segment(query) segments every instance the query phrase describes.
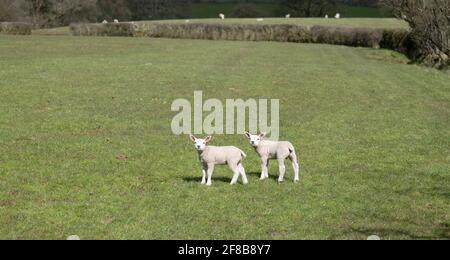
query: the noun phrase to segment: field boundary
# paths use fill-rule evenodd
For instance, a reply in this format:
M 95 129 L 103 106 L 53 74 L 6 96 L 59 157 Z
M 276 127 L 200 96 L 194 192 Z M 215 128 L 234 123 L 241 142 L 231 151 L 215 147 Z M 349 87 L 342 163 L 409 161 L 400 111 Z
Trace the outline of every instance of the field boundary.
M 408 29 L 394 29 L 351 27 L 327 26 L 319 25 L 307 26 L 288 24 L 224 24 L 190 23 L 183 24 L 171 23 L 131 23 L 99 24 L 71 24 L 70 27 L 71 34 L 75 36 L 111 36 L 144 37 L 186 39 L 220 40 L 243 41 L 267 41 L 323 44 L 342 45 L 356 47 L 383 48 L 395 50 L 405 54 L 410 54 L 412 47 Z
M 31 35 L 33 27 L 32 25 L 28 23 L 16 22 L 1 22 L 0 25 L 0 33 L 8 34 L 13 35 Z

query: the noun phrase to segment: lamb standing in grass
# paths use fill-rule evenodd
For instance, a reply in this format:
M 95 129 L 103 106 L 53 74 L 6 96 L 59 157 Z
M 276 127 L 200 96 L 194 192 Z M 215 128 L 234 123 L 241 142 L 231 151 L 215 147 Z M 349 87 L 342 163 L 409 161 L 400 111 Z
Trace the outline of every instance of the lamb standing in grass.
M 115 18 L 114 23 L 119 23 L 119 21 L 120 20 L 116 19 Z
M 225 19 L 225 15 L 221 13 L 222 14 L 219 14 L 220 19 L 224 20 Z
M 295 174 L 295 182 L 300 182 L 299 167 L 297 157 L 294 146 L 290 142 L 280 141 L 279 142 L 275 141 L 263 140 L 266 134 L 253 135 L 248 132 L 244 133 L 248 139 L 250 143 L 255 149 L 261 159 L 262 172 L 261 176 L 261 180 L 269 178 L 268 168 L 269 164 L 269 160 L 278 160 L 279 166 L 279 173 L 280 173 L 278 181 L 280 183 L 284 182 L 285 170 L 286 172 L 285 163 L 285 159 L 291 159 Z
M 285 17 L 286 19 L 290 19 L 291 17 L 290 13 L 289 15 L 288 13 Z
M 340 13 L 337 13 L 335 16 L 336 19 L 340 19 L 341 17 Z
M 242 162 L 246 155 L 243 151 L 235 147 L 231 146 L 223 147 L 209 146 L 207 145 L 213 137 L 209 136 L 205 139 L 200 139 L 190 134 L 190 139 L 195 143 L 195 147 L 198 152 L 202 167 L 202 185 L 212 186 L 212 182 L 211 180 L 214 169 L 216 165 L 228 165 L 234 174 L 231 185 L 235 185 L 237 182 L 240 174 L 242 176 L 243 184 L 248 184 L 248 180 Z

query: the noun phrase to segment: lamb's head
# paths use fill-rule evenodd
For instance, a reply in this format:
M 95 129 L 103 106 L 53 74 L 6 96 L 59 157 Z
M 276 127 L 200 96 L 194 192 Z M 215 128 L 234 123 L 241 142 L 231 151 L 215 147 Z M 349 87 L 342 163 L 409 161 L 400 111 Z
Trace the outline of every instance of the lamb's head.
M 213 136 L 209 136 L 204 139 L 200 139 L 195 137 L 195 136 L 191 134 L 190 137 L 191 141 L 193 141 L 195 146 L 195 149 L 200 152 L 204 151 L 208 143 L 211 141 L 212 137 Z
M 266 135 L 265 133 L 262 133 L 258 135 L 254 135 L 248 132 L 246 132 L 245 135 L 249 141 L 252 146 L 254 147 L 258 147 L 261 141 Z

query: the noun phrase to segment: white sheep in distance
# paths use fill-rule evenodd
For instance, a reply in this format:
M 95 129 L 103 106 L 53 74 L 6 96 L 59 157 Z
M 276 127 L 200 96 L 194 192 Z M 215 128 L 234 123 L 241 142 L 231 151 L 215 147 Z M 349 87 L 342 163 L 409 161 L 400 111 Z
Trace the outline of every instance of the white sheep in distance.
M 327 13 L 325 16 L 325 19 L 329 19 L 329 17 Z
M 288 14 L 284 17 L 287 19 L 291 18 L 291 14 Z
M 263 18 L 259 18 L 258 17 L 257 22 L 263 22 L 265 20 Z
M 261 159 L 261 168 L 262 166 L 261 180 L 269 178 L 268 168 L 269 164 L 269 160 L 278 160 L 279 166 L 279 177 L 278 182 L 281 183 L 284 181 L 285 171 L 286 171 L 285 164 L 285 159 L 290 159 L 292 163 L 295 174 L 294 182 L 299 182 L 300 180 L 299 166 L 297 157 L 294 146 L 290 142 L 282 141 L 275 141 L 263 140 L 266 134 L 264 133 L 257 135 L 253 135 L 246 131 L 245 135 Z
M 340 19 L 341 17 L 340 13 L 337 13 L 335 16 L 336 19 Z
M 233 171 L 234 175 L 230 184 L 234 186 L 237 182 L 240 175 L 243 181 L 244 185 L 248 184 L 248 180 L 242 162 L 246 155 L 243 151 L 236 147 L 232 146 L 225 146 L 221 147 L 211 146 L 208 145 L 212 138 L 213 137 L 209 136 L 205 139 L 200 139 L 191 134 L 190 138 L 195 144 L 195 148 L 198 153 L 202 168 L 202 180 L 201 184 L 203 185 L 212 186 L 212 180 L 211 180 L 214 169 L 216 165 L 228 165 L 232 171 Z
M 109 21 L 105 20 L 101 23 L 104 24 L 108 24 L 108 22 Z
M 119 23 L 119 21 L 120 20 L 116 19 L 115 18 L 114 23 Z
M 221 13 L 219 15 L 220 19 L 224 20 L 225 19 L 225 15 Z

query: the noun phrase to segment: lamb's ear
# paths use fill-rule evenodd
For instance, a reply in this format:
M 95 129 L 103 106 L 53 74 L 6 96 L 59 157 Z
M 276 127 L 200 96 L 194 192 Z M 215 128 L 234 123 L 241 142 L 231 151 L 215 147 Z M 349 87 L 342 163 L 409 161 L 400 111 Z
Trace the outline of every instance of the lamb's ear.
M 261 133 L 260 136 L 260 138 L 264 138 L 266 135 L 266 133 Z
M 205 141 L 208 143 L 209 142 L 212 140 L 212 136 L 207 136 L 209 137 L 206 137 Z
M 189 136 L 190 140 L 195 142 L 196 138 L 197 139 L 194 135 L 190 134 Z
M 245 133 L 245 136 L 249 139 L 251 135 L 247 130 Z

